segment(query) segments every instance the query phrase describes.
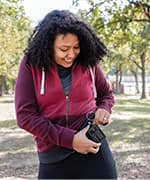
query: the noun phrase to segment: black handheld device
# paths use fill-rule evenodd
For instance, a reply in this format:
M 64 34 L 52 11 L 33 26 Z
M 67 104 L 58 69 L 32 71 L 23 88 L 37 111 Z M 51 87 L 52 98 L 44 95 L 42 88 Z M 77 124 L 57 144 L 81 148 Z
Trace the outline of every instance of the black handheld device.
M 86 131 L 86 136 L 91 140 L 97 143 L 101 142 L 103 138 L 107 137 L 105 135 L 98 125 L 94 124 L 93 125 L 93 120 L 95 116 L 95 112 L 94 112 L 90 114 L 87 119 L 88 119 L 88 123 L 90 126 L 87 132 Z

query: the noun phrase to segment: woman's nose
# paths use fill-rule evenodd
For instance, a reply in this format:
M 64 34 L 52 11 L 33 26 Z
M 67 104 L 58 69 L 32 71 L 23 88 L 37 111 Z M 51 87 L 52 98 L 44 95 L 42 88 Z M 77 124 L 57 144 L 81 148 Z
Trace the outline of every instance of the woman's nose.
M 70 49 L 68 53 L 68 57 L 73 58 L 77 55 L 76 54 L 74 50 L 72 49 Z

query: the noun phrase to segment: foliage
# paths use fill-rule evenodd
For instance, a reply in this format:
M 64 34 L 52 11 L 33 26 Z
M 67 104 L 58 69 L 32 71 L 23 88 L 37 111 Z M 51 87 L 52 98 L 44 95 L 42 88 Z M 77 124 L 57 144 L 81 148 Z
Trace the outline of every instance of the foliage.
M 143 85 L 145 82 L 144 79 L 148 70 L 148 66 L 146 66 L 150 61 L 149 57 L 150 41 L 149 35 L 150 37 L 150 5 L 149 1 L 145 0 L 126 0 L 122 1 L 108 0 L 102 1 L 104 0 L 85 0 L 90 5 L 89 9 L 80 10 L 81 16 L 85 20 L 93 27 L 99 37 L 104 41 L 108 48 L 110 52 L 108 57 L 107 57 L 105 62 L 106 72 L 110 73 L 114 72 L 114 74 L 118 75 L 117 72 L 119 72 L 120 76 L 129 72 L 133 72 L 135 69 L 139 68 L 138 72 L 142 72 Z M 74 5 L 79 6 L 80 2 L 79 0 L 74 0 L 73 3 Z M 121 77 L 117 78 L 120 82 Z M 144 89 L 144 85 L 142 86 Z M 143 92 L 145 91 L 143 88 Z
M 0 4 L 0 50 L 1 48 L 0 55 L 0 76 L 2 77 L 6 77 L 8 83 L 8 80 L 15 80 L 17 72 L 18 64 L 19 59 L 20 59 L 23 54 L 23 51 L 26 45 L 27 40 L 29 32 L 30 27 L 31 29 L 30 22 L 30 21 L 25 15 L 24 9 L 22 5 L 21 6 L 21 1 L 17 0 L 2 0 Z

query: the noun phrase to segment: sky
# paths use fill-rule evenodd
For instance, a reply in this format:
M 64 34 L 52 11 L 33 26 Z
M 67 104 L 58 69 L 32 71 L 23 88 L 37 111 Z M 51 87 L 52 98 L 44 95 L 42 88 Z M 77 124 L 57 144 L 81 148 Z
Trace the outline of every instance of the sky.
M 25 9 L 26 15 L 30 17 L 30 18 L 35 24 L 43 18 L 46 14 L 52 10 L 57 9 L 68 9 L 73 12 L 76 12 L 77 8 L 74 7 L 73 9 L 72 4 L 72 0 L 24 0 L 23 3 L 23 5 Z M 83 4 L 82 6 L 84 6 Z M 84 4 L 84 1 L 83 2 Z

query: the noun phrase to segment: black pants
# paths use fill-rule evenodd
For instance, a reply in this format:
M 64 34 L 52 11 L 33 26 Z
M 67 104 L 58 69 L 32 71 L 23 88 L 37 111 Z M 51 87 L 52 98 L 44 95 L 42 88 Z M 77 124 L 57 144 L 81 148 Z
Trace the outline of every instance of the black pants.
M 39 179 L 117 179 L 117 173 L 114 158 L 113 160 L 112 154 L 109 148 L 107 141 L 104 139 L 100 148 L 100 151 L 96 154 L 92 154 L 84 155 L 79 153 L 75 153 L 71 155 L 67 158 L 57 163 L 49 164 L 44 164 L 40 163 L 39 170 Z

